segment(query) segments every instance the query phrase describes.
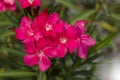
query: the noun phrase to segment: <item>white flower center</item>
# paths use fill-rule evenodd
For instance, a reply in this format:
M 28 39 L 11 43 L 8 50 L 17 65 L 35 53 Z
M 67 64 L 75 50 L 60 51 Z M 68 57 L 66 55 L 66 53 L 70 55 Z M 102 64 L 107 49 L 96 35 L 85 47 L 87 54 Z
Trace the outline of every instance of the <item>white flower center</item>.
M 33 36 L 34 35 L 33 31 L 28 31 L 28 33 L 27 31 L 28 35 Z
M 48 24 L 46 24 L 46 31 L 48 31 L 52 30 L 52 25 Z
M 67 38 L 63 37 L 60 38 L 60 43 L 65 44 L 67 42 Z
M 82 23 L 81 26 L 84 27 L 85 25 L 86 24 Z

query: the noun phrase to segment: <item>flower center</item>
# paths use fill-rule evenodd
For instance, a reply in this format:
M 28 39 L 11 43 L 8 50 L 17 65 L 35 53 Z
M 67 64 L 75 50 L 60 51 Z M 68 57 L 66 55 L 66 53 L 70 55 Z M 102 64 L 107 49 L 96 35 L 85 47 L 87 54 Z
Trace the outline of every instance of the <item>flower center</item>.
M 38 57 L 42 57 L 40 56 L 44 54 L 43 51 L 39 50 L 38 51 Z
M 52 30 L 52 25 L 48 24 L 46 24 L 46 31 L 48 31 Z
M 67 38 L 63 37 L 60 38 L 60 43 L 65 44 L 67 42 Z
M 85 25 L 86 24 L 82 23 L 81 26 L 84 27 Z
M 34 35 L 33 31 L 28 31 L 28 33 L 27 31 L 28 35 L 33 36 Z
M 34 0 L 28 0 L 29 3 L 32 4 Z

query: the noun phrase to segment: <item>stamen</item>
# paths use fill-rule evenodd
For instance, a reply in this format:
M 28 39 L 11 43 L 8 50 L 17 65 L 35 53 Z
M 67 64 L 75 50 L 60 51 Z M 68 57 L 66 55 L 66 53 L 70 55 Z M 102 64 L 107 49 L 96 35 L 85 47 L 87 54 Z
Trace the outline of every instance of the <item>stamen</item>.
M 65 44 L 67 42 L 67 38 L 63 37 L 61 38 L 60 39 L 60 43 Z

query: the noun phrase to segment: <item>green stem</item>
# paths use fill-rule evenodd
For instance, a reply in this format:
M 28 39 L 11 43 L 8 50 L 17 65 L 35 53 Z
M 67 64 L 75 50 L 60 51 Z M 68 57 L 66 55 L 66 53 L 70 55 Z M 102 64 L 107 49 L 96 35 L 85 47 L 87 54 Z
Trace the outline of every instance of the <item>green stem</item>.
M 46 73 L 38 71 L 37 74 L 37 80 L 47 80 Z
M 87 30 L 88 34 L 90 32 L 90 28 L 96 17 L 100 10 L 101 10 L 104 0 L 99 0 L 99 1 L 96 5 L 95 12 L 94 13 L 88 21 Z

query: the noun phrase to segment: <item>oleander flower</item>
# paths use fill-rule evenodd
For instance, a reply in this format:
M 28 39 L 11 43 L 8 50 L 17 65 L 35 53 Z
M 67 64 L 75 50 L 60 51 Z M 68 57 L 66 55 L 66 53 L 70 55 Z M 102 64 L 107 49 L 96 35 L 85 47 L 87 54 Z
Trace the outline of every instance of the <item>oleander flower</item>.
M 77 39 L 75 27 L 74 29 L 74 26 L 70 25 L 67 25 L 66 28 L 66 30 L 62 33 L 59 35 L 59 43 L 57 47 L 58 55 L 58 57 L 63 58 L 66 54 L 68 50 L 71 54 L 72 54 L 74 50 L 78 48 L 78 43 L 76 39 Z
M 79 46 L 77 51 L 77 55 L 81 58 L 86 58 L 87 56 L 87 54 L 88 48 L 93 46 L 97 43 L 96 42 L 89 34 L 85 34 L 86 28 L 85 29 L 86 25 L 86 21 L 82 21 L 84 20 L 80 21 L 82 20 L 78 21 L 77 21 L 75 25 L 75 26 L 77 33 L 78 36 L 77 41 L 79 42 Z
M 16 4 L 14 0 L 0 0 L 0 11 L 5 12 L 7 10 L 14 11 L 16 8 Z
M 77 53 L 78 57 L 82 58 L 86 58 L 87 56 L 87 52 L 89 48 L 89 47 L 94 46 L 96 42 L 95 41 L 90 35 L 85 33 L 86 29 L 86 24 L 88 23 L 84 20 L 78 20 L 74 26 L 70 24 L 69 24 L 64 21 L 60 19 L 58 14 L 54 12 L 55 13 L 48 14 L 48 10 L 46 9 L 39 15 L 33 19 L 33 21 L 29 18 L 25 16 L 24 17 L 23 16 L 20 24 L 20 28 L 15 28 L 16 38 L 20 40 L 24 43 L 25 47 L 25 52 L 27 53 L 24 57 L 24 61 L 26 65 L 31 66 L 38 65 L 39 70 L 43 72 L 47 70 L 51 66 L 51 62 L 50 59 L 53 58 L 64 58 L 68 51 L 72 56 L 72 53 L 75 51 Z
M 55 58 L 57 54 L 57 52 L 55 48 L 49 45 L 49 40 L 44 38 L 42 38 L 38 40 L 36 46 L 35 43 L 31 43 L 25 44 L 25 51 L 28 53 L 24 56 L 24 60 L 25 64 L 27 64 L 29 66 L 33 66 L 37 64 L 39 66 L 39 70 L 43 72 L 47 70 L 51 65 L 49 57 L 50 58 Z
M 35 18 L 33 22 L 32 21 L 31 19 L 25 16 L 24 17 L 23 16 L 20 24 L 20 28 L 15 28 L 16 38 L 23 41 L 23 43 L 35 42 L 33 41 L 36 40 L 36 41 L 43 36 L 39 30 L 38 20 L 37 17 Z
M 31 6 L 34 7 L 40 6 L 41 2 L 41 0 L 19 0 L 19 2 L 22 8 L 26 8 Z

